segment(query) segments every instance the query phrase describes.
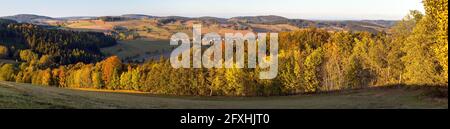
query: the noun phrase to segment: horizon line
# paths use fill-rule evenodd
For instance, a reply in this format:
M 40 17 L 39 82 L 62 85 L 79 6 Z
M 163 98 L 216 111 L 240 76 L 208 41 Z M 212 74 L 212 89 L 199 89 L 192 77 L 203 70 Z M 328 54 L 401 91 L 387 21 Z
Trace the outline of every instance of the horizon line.
M 177 17 L 192 18 L 196 18 L 209 17 L 216 18 L 229 19 L 239 17 L 248 17 L 267 16 L 276 16 L 281 17 L 292 20 L 297 20 L 295 19 L 304 20 L 323 21 L 359 21 L 370 20 L 374 21 L 378 20 L 391 21 L 398 21 L 402 20 L 402 18 L 398 19 L 390 19 L 376 18 L 370 19 L 372 18 L 341 18 L 343 19 L 337 18 L 292 18 L 284 16 L 272 14 L 264 15 L 239 15 L 228 17 L 213 16 L 209 15 L 199 16 L 193 16 L 173 15 L 154 15 L 139 13 L 131 13 L 112 15 L 85 15 L 61 16 L 55 16 L 43 15 L 32 13 L 20 13 L 18 14 L 10 15 L 6 15 L 0 16 L 0 18 L 5 17 L 21 15 L 32 15 L 48 17 L 53 18 L 62 18 L 81 17 L 100 17 L 115 16 L 134 15 L 141 15 L 157 17 Z

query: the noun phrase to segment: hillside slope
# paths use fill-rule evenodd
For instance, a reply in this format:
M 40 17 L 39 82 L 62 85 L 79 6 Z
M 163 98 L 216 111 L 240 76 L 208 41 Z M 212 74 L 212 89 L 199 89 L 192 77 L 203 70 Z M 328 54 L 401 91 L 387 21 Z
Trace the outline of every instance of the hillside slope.
M 44 24 L 43 22 L 51 20 L 58 20 L 47 16 L 43 16 L 31 14 L 20 14 L 18 15 L 10 16 L 0 17 L 0 18 L 5 19 L 13 20 L 18 22 L 21 23 L 31 23 L 40 24 Z
M 229 18 L 207 17 L 192 17 L 170 16 L 161 17 L 159 16 L 152 16 L 140 14 L 127 14 L 119 16 L 82 17 L 54 18 L 44 16 L 25 14 L 21 14 L 19 15 L 0 17 L 1 18 L 15 20 L 19 22 L 23 22 L 43 25 L 60 26 L 67 29 L 84 31 L 111 32 L 122 33 L 121 35 L 155 39 L 168 39 L 170 35 L 179 32 L 191 31 L 190 29 L 193 23 L 197 24 L 201 23 L 206 30 L 204 31 L 213 30 L 219 34 L 223 31 L 232 32 L 240 31 L 261 32 L 272 32 L 291 31 L 305 28 L 314 27 L 325 29 L 331 31 L 366 31 L 376 33 L 386 31 L 398 21 L 380 20 L 345 20 L 327 21 L 300 19 L 291 19 L 284 17 L 273 15 L 251 16 L 241 16 Z M 290 27 L 287 29 L 270 29 L 273 28 L 278 28 L 279 25 L 288 26 Z M 262 28 L 261 26 L 266 26 Z
M 356 108 L 389 108 L 448 108 L 448 98 L 436 99 L 432 99 L 421 95 L 425 91 L 401 88 L 379 89 L 371 89 L 350 91 L 339 93 L 334 93 L 311 95 L 276 97 L 250 97 L 246 98 L 238 97 L 181 97 L 155 96 L 139 93 L 123 93 L 103 92 L 85 91 L 48 87 L 44 87 L 8 82 L 0 82 L 0 108 L 22 108 L 26 109 L 33 108 L 45 109 L 52 108 L 60 109 L 73 108 L 89 109 L 93 108 L 108 109 L 150 108 L 163 109 L 173 109 L 198 108 L 215 109 L 219 108 L 246 109 L 312 109 L 319 108 L 324 109 L 337 108 L 341 109 Z

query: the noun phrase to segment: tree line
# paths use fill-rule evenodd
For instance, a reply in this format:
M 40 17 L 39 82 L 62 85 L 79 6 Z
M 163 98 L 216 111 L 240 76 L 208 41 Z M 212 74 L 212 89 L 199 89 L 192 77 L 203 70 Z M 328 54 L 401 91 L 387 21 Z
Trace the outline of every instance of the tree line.
M 132 90 L 148 92 L 155 94 L 208 96 L 261 96 L 298 94 L 361 88 L 373 86 L 398 85 L 404 84 L 409 85 L 443 85 L 448 87 L 448 17 L 447 0 L 425 0 L 424 4 L 426 9 L 426 14 L 416 11 L 411 11 L 403 20 L 399 22 L 388 32 L 374 34 L 366 32 L 331 32 L 320 29 L 311 28 L 290 32 L 279 33 L 279 72 L 277 78 L 270 80 L 262 80 L 258 79 L 260 68 L 252 69 L 239 69 L 235 68 L 229 69 L 220 68 L 210 69 L 173 69 L 167 59 L 149 61 L 143 64 L 124 64 L 118 57 L 113 56 L 96 63 L 86 63 L 80 62 L 75 64 L 43 69 L 31 60 L 20 64 L 4 64 L 0 69 L 0 80 L 12 81 L 50 86 L 74 88 L 90 88 L 120 90 Z M 28 52 L 23 55 L 33 55 L 33 52 Z
M 81 32 L 58 29 L 50 29 L 31 24 L 26 24 L 3 21 L 4 22 L 0 22 L 0 54 L 2 58 L 17 59 L 17 60 L 21 59 L 22 53 L 28 53 L 22 51 L 31 51 L 40 57 L 44 57 L 50 59 L 52 64 L 64 65 L 78 63 L 76 62 L 92 63 L 100 61 L 104 58 L 99 48 L 115 45 L 116 43 L 115 39 L 102 33 L 94 32 Z M 29 59 L 24 61 L 31 61 L 31 59 L 36 57 L 25 57 Z

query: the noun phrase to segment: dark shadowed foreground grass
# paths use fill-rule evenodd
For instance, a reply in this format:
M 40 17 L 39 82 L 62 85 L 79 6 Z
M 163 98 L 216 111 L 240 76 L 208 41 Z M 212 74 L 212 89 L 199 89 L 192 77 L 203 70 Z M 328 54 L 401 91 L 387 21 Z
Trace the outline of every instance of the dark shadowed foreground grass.
M 235 108 L 240 109 L 313 109 L 317 108 L 322 109 L 354 109 L 352 108 L 362 109 L 385 108 L 389 109 L 430 108 L 441 108 L 448 109 L 448 97 L 429 97 L 427 88 L 401 88 L 397 87 L 387 88 L 377 88 L 347 91 L 343 92 L 325 93 L 310 95 L 287 96 L 273 97 L 188 97 L 158 96 L 139 93 L 119 93 L 91 91 L 86 91 L 49 87 L 34 86 L 29 84 L 24 84 L 8 82 L 0 82 L 0 108 L 27 109 L 69 109 L 73 108 L 80 109 L 127 109 L 131 108 L 170 109 L 190 109 L 194 108 L 209 109 Z

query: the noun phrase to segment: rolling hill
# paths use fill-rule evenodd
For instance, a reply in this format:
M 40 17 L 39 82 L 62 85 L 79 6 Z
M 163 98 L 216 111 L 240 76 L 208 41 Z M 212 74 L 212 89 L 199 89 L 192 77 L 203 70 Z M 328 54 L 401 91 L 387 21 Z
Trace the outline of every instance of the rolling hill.
M 428 91 L 427 89 L 407 89 L 399 87 L 369 89 L 345 91 L 333 93 L 326 93 L 311 95 L 285 96 L 277 97 L 195 97 L 182 96 L 178 97 L 172 96 L 156 96 L 145 93 L 122 91 L 94 90 L 88 89 L 69 89 L 50 87 L 45 87 L 19 83 L 7 82 L 0 82 L 0 109 L 10 108 L 19 109 L 347 109 L 352 108 L 361 109 L 395 109 L 399 108 L 406 109 L 410 108 L 419 109 L 448 109 L 448 98 L 434 98 L 422 95 Z
M 272 15 L 258 16 L 242 16 L 229 18 L 207 17 L 198 17 L 194 18 L 177 16 L 155 16 L 140 14 L 126 14 L 119 16 L 84 17 L 53 18 L 44 16 L 25 14 L 19 14 L 19 15 L 0 17 L 0 18 L 14 20 L 20 22 L 24 22 L 37 24 L 58 25 L 67 26 L 74 29 L 81 29 L 92 28 L 93 30 L 104 27 L 100 26 L 115 24 L 117 22 L 124 22 L 147 21 L 152 21 L 160 27 L 169 24 L 173 24 L 185 26 L 194 23 L 202 23 L 205 27 L 214 26 L 218 26 L 222 29 L 245 30 L 253 31 L 254 29 L 252 25 L 264 25 L 268 26 L 275 25 L 291 25 L 297 29 L 313 27 L 321 28 L 333 31 L 345 30 L 346 31 L 368 31 L 374 33 L 387 30 L 390 27 L 394 25 L 397 21 L 381 20 L 358 20 L 328 21 L 297 19 L 289 19 L 284 17 Z M 93 23 L 90 27 L 71 26 L 71 24 L 75 24 L 81 22 L 85 22 L 87 21 Z M 106 30 L 112 30 L 115 25 L 106 28 Z M 276 30 L 268 30 L 266 31 L 277 32 Z M 143 24 L 135 24 L 135 26 L 139 26 Z M 168 28 L 159 28 L 163 30 Z M 291 31 L 290 29 L 285 31 Z
M 20 23 L 27 23 L 42 24 L 46 22 L 47 21 L 53 20 L 57 20 L 57 19 L 45 16 L 36 15 L 32 14 L 20 14 L 18 15 L 10 16 L 0 17 L 2 19 L 7 19 L 16 21 Z
M 202 24 L 202 33 L 216 32 L 221 35 L 228 33 L 247 33 L 252 32 L 256 33 L 275 32 L 286 32 L 298 30 L 311 27 L 321 28 L 330 31 L 366 31 L 376 33 L 388 30 L 396 21 L 375 20 L 347 21 L 323 21 L 300 19 L 289 19 L 284 17 L 272 15 L 260 16 L 244 16 L 229 18 L 207 17 L 209 16 L 192 18 L 177 16 L 167 16 L 163 17 L 139 14 L 126 14 L 118 16 L 87 17 L 85 16 L 76 17 L 54 18 L 43 16 L 27 14 L 21 14 L 19 15 L 3 17 L 3 22 L 13 22 L 11 21 L 23 22 L 53 27 L 59 29 L 86 32 L 86 31 L 101 32 L 110 35 L 116 39 L 121 40 L 126 42 L 138 40 L 157 41 L 167 41 L 173 33 L 182 32 L 192 34 L 192 24 Z M 104 49 L 106 55 L 117 54 L 124 60 L 141 60 L 141 57 L 148 57 L 150 53 L 155 52 L 142 51 L 137 53 L 133 51 L 130 53 L 127 51 L 132 51 L 125 48 L 116 48 L 121 46 L 117 46 Z M 153 54 L 149 56 L 160 56 L 161 52 L 156 52 L 159 54 Z M 136 44 L 128 44 L 124 46 L 133 46 Z
M 234 17 L 230 19 L 229 20 L 229 21 L 240 22 L 246 23 L 263 24 L 286 24 L 290 23 L 290 20 L 284 17 L 272 15 L 268 15 L 266 16 L 248 16 L 238 17 Z

